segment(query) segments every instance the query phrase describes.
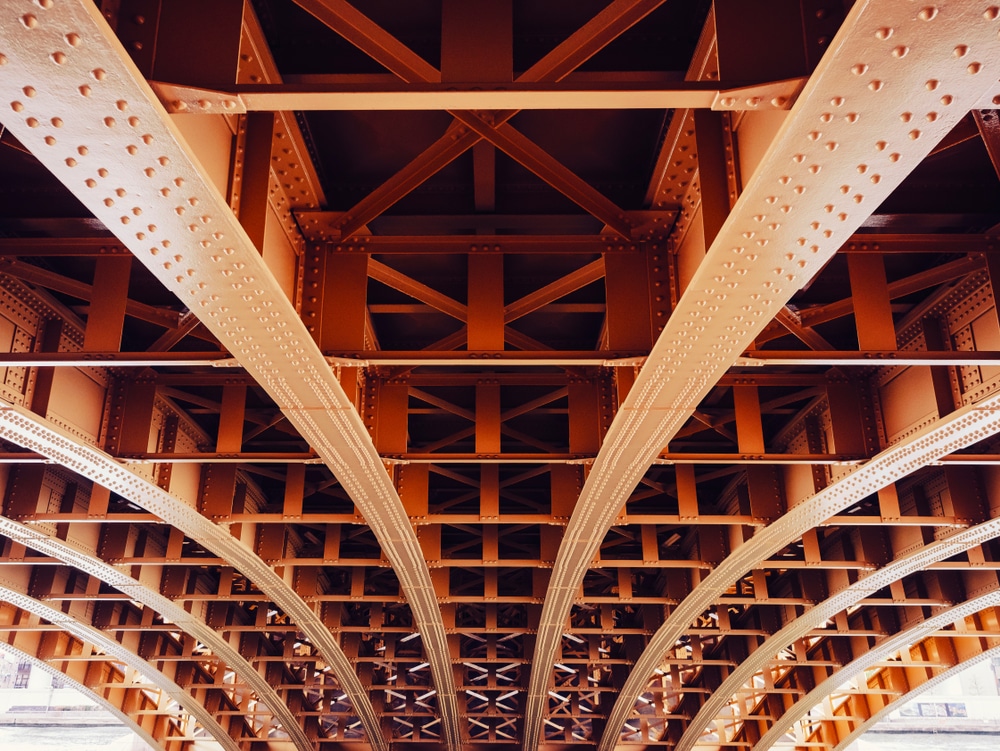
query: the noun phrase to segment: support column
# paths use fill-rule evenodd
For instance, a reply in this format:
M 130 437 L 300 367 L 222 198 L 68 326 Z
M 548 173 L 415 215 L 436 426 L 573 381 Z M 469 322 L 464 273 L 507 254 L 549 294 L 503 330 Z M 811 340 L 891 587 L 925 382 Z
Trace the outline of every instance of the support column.
M 468 258 L 468 306 L 467 335 L 468 349 L 472 351 L 499 351 L 504 349 L 504 307 L 503 256 L 499 254 L 476 255 L 470 254 Z
M 891 303 L 882 256 L 877 254 L 848 254 L 847 259 L 860 350 L 893 350 L 897 348 L 896 337 L 891 309 Z
M 639 251 L 631 253 L 609 253 L 604 255 L 606 298 L 606 312 L 609 350 L 627 350 L 648 351 L 652 345 L 652 327 L 649 296 L 648 267 L 645 253 Z
M 91 298 L 84 339 L 83 351 L 116 351 L 120 350 L 128 293 L 131 256 L 106 256 L 97 259 L 93 289 L 94 293 Z

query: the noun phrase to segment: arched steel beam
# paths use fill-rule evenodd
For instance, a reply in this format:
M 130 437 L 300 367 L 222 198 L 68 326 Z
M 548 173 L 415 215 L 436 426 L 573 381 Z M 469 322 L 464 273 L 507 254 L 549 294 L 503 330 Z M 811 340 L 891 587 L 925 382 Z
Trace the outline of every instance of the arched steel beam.
M 779 718 L 771 719 L 771 728 L 753 747 L 753 751 L 766 751 L 793 725 L 806 716 L 811 709 L 828 695 L 860 673 L 926 637 L 935 631 L 982 610 L 1000 605 L 1000 591 L 995 590 L 973 597 L 960 604 L 943 610 L 915 625 L 887 638 L 863 655 L 837 670 L 800 699 Z
M 6 641 L 2 642 L 3 650 L 16 655 L 20 658 L 31 662 L 33 666 L 43 670 L 54 677 L 60 678 L 66 685 L 97 704 L 120 721 L 151 748 L 160 751 L 166 751 L 165 746 L 120 707 L 96 690 L 77 681 L 65 673 L 58 670 L 44 660 Z M 124 693 L 122 705 L 128 701 L 129 693 Z M 7 603 L 6 607 L 19 611 L 13 604 Z M 123 685 L 129 692 L 141 689 L 130 689 Z
M 859 573 L 859 580 L 798 616 L 760 644 L 749 657 L 743 660 L 709 696 L 676 745 L 673 751 L 689 751 L 699 740 L 700 736 L 739 690 L 750 682 L 754 675 L 770 666 L 779 652 L 838 614 L 895 581 L 925 568 L 931 564 L 957 555 L 1000 535 L 1000 516 L 983 523 L 944 536 L 931 543 L 909 551 L 876 571 Z
M 225 529 L 212 523 L 193 508 L 117 462 L 107 454 L 80 441 L 46 420 L 22 408 L 0 405 L 0 436 L 14 443 L 38 452 L 151 512 L 200 543 L 244 574 L 289 615 L 330 664 L 359 717 L 366 711 L 377 728 L 371 702 L 338 642 L 312 609 L 266 564 Z M 212 629 L 157 593 L 150 591 L 115 568 L 55 541 L 40 532 L 0 517 L 0 532 L 84 570 L 102 571 L 98 578 L 133 595 L 173 621 L 182 623 L 230 664 L 244 666 L 240 673 L 260 696 L 274 696 L 275 705 L 271 708 L 301 749 L 312 747 L 297 720 L 256 671 Z
M 948 3 L 924 21 L 907 4 L 883 0 L 856 3 L 700 264 L 613 421 L 571 517 L 553 569 L 540 622 L 525 714 L 525 750 L 534 751 L 541 736 L 549 682 L 561 634 L 590 562 L 622 506 L 652 462 L 726 370 L 797 291 L 807 283 L 872 212 L 986 92 L 1000 72 L 1000 61 L 984 55 L 993 46 L 998 25 L 978 4 Z M 600 751 L 611 750 L 643 679 L 634 678 L 622 694 L 608 722 Z M 716 588 L 725 586 L 751 566 L 732 573 L 725 564 L 709 577 Z M 701 610 L 702 599 L 688 598 L 675 613 L 674 624 Z M 980 51 L 973 60 L 953 56 L 957 45 Z M 761 546 L 781 533 L 773 526 L 758 533 Z M 899 117 L 902 112 L 921 113 L 919 128 Z M 874 35 L 882 28 L 892 29 L 891 39 L 881 40 Z M 932 69 L 935 84 L 927 84 Z
M 885 450 L 850 474 L 844 476 L 810 498 L 799 503 L 779 519 L 760 531 L 719 564 L 670 614 L 648 643 L 629 675 L 609 716 L 607 727 L 599 747 L 601 751 L 609 751 L 615 746 L 620 731 L 663 656 L 696 618 L 738 578 L 785 546 L 798 539 L 808 530 L 881 488 L 947 454 L 1000 432 L 1000 395 L 996 395 L 958 410 L 897 445 Z M 992 521 L 975 528 L 958 533 L 970 545 L 996 535 L 1000 521 Z M 858 584 L 861 588 L 886 586 L 893 576 L 875 572 Z M 831 599 L 849 599 L 856 594 L 851 589 Z M 829 604 L 831 616 L 844 608 Z M 958 547 L 962 544 L 942 541 L 942 545 Z M 766 658 L 748 658 L 753 664 Z
M 93 3 L 88 0 L 63 0 L 43 7 L 27 0 L 4 3 L 0 24 L 0 51 L 6 61 L 0 87 L 5 101 L 18 103 L 3 118 L 9 130 L 188 307 L 261 385 L 338 478 L 373 531 L 395 571 L 419 629 L 437 689 L 438 706 L 449 748 L 458 749 L 461 739 L 455 684 L 446 632 L 427 563 L 401 501 L 361 419 L 270 270 Z M 276 574 L 226 532 L 133 475 L 115 470 L 116 480 L 97 480 L 168 520 L 247 574 L 297 622 L 333 667 L 377 751 L 386 751 L 379 720 L 352 666 L 322 621 Z M 86 461 L 71 460 L 71 464 L 102 476 L 114 464 L 109 457 L 93 455 Z M 69 459 L 65 444 L 58 452 Z M 63 127 L 50 127 L 55 117 Z
M 267 680 L 234 648 L 202 620 L 186 609 L 88 551 L 80 546 L 47 534 L 38 528 L 27 525 L 0 515 L 0 533 L 25 546 L 48 555 L 80 570 L 127 594 L 130 598 L 155 611 L 182 630 L 210 648 L 215 656 L 238 675 L 272 713 L 299 750 L 306 751 L 312 747 L 298 720 Z
M 135 670 L 178 704 L 193 718 L 227 751 L 240 751 L 240 746 L 199 701 L 152 665 L 128 650 L 98 629 L 80 622 L 71 615 L 33 598 L 6 577 L 0 577 L 0 598 L 26 611 L 34 614 L 58 626 L 82 641 L 91 643 L 111 657 Z
M 854 727 L 847 735 L 837 741 L 832 751 L 844 751 L 883 718 L 937 685 L 961 673 L 976 664 L 985 660 L 1000 657 L 1000 644 L 979 652 L 970 657 L 964 656 L 953 665 L 943 670 L 939 667 L 929 666 L 929 676 L 925 671 L 922 675 L 926 680 L 890 701 Z M 929 638 L 950 640 L 965 645 L 967 642 L 972 650 L 980 650 L 982 645 L 980 639 L 966 637 L 974 636 L 975 632 L 966 631 L 963 636 L 952 637 L 945 634 L 938 634 Z M 838 722 L 845 720 L 833 714 L 829 719 Z M 952 653 L 957 655 L 968 650 L 953 649 Z M 990 639 L 995 643 L 996 638 L 993 634 Z M 936 650 L 940 660 L 941 650 Z M 852 718 L 851 722 L 857 721 Z

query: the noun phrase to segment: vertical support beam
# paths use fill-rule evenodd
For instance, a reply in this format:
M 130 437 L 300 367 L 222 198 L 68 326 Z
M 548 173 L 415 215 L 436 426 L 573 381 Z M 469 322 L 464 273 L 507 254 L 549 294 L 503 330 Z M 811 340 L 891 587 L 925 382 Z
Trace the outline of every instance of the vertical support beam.
M 570 383 L 568 387 L 569 427 L 569 453 L 584 454 L 593 454 L 600 450 L 600 433 L 599 390 L 596 382 L 576 380 Z
M 122 418 L 118 450 L 124 454 L 140 454 L 149 450 L 149 442 L 156 390 L 155 382 L 148 380 L 136 380 L 128 383 L 125 389 L 125 401 Z
M 319 344 L 322 351 L 360 351 L 365 349 L 365 327 L 367 304 L 368 270 L 368 254 L 351 255 L 347 254 L 330 254 L 325 260 L 325 271 L 320 295 L 322 299 Z
M 97 259 L 94 280 L 94 293 L 90 301 L 83 347 L 84 351 L 118 351 L 120 347 L 128 293 L 131 256 L 105 256 Z
M 45 417 L 51 395 L 55 368 L 37 368 L 31 396 L 30 408 L 33 412 Z M 49 319 L 44 322 L 39 337 L 38 352 L 58 352 L 64 322 L 60 319 Z
M 930 370 L 939 417 L 943 417 L 955 410 L 955 395 L 952 388 L 952 368 L 948 366 L 931 366 Z M 931 351 L 943 351 L 951 348 L 944 328 L 946 324 L 939 317 L 924 317 L 921 322 L 926 348 Z
M 239 452 L 242 448 L 245 407 L 247 392 L 247 385 L 228 385 L 223 388 L 216 452 Z
M 475 442 L 477 454 L 499 454 L 501 450 L 501 411 L 500 386 L 496 383 L 480 382 L 476 387 L 476 407 Z
M 705 250 L 711 246 L 730 211 L 730 205 L 724 134 L 725 125 L 722 113 L 704 109 L 696 109 L 694 113 L 696 142 L 698 157 L 698 172 L 701 189 L 701 208 L 705 242 Z
M 733 391 L 739 452 L 749 454 L 762 454 L 766 452 L 766 446 L 763 431 L 758 389 L 756 386 L 734 386 Z M 775 519 L 783 513 L 782 495 L 777 480 L 777 470 L 771 466 L 755 464 L 747 467 L 747 480 L 751 514 L 757 519 L 767 521 Z
M 495 464 L 486 464 L 481 466 L 480 477 L 480 510 L 479 515 L 481 520 L 487 521 L 500 520 L 500 499 L 499 466 Z
M 455 82 L 510 83 L 513 79 L 513 29 L 511 0 L 442 0 L 441 82 Z M 495 184 L 496 148 L 484 140 L 473 146 L 474 198 L 476 212 L 494 212 L 496 193 Z M 488 349 L 502 349 L 502 345 Z
M 399 468 L 398 482 L 400 496 L 407 515 L 412 518 L 426 518 L 429 513 L 429 464 L 406 464 Z
M 832 451 L 843 454 L 864 454 L 867 450 L 861 401 L 858 383 L 838 381 L 828 383 L 827 392 L 830 408 L 834 446 Z
M 467 338 L 469 350 L 483 350 L 498 351 L 504 349 L 504 307 L 503 256 L 499 254 L 476 255 L 471 253 L 468 258 L 468 301 Z
M 202 513 L 212 519 L 223 519 L 232 514 L 237 500 L 235 496 L 237 464 L 210 464 L 202 466 L 202 480 L 201 509 Z M 243 428 L 247 387 L 243 385 L 228 385 L 224 387 L 220 412 L 216 451 L 222 453 L 236 453 L 242 450 Z
M 245 134 L 241 154 L 239 145 L 235 151 L 235 162 L 232 177 L 234 193 L 239 197 L 238 219 L 259 252 L 264 252 L 265 230 L 269 207 L 268 202 L 272 143 L 274 128 L 274 112 L 250 112 L 245 115 Z
M 889 293 L 883 259 L 880 254 L 849 254 L 847 258 L 859 346 L 863 350 L 895 350 L 897 346 Z
M 644 252 L 628 253 L 610 253 L 604 255 L 608 344 L 610 350 L 630 350 L 647 351 L 652 345 L 652 323 L 650 315 L 650 301 L 647 295 L 649 289 L 647 260 Z
M 303 464 L 289 464 L 286 471 L 282 516 L 285 519 L 301 519 L 303 508 L 306 466 Z
M 382 382 L 378 384 L 378 397 L 376 402 L 377 418 L 374 440 L 376 447 L 380 454 L 402 454 L 406 452 L 408 441 L 408 411 L 409 389 L 405 383 Z

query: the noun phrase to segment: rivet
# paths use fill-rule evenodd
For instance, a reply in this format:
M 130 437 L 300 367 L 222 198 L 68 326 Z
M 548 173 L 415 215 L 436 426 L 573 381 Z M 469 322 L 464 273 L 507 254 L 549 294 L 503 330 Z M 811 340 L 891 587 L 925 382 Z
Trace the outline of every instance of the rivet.
M 953 97 L 950 95 L 943 95 L 940 100 L 941 104 L 945 106 L 949 106 L 953 101 Z M 1000 97 L 994 97 L 993 102 L 995 104 L 1000 104 Z
M 864 74 L 868 69 L 868 65 L 863 63 L 859 63 L 852 66 L 851 71 L 854 74 L 859 76 Z
M 891 37 L 893 33 L 893 29 L 890 27 L 883 27 L 876 30 L 875 34 L 876 38 L 883 41 Z
M 972 75 L 978 74 L 982 68 L 982 64 L 978 62 L 975 62 L 970 64 L 967 68 L 967 72 Z
M 21 17 L 21 22 L 26 28 L 31 29 L 35 28 L 38 22 L 36 16 L 32 14 L 26 14 Z
M 894 48 L 892 52 L 892 55 L 897 58 L 902 58 L 906 56 L 909 52 L 909 48 L 905 45 L 901 45 Z
M 56 139 L 52 136 L 47 136 L 43 139 L 45 143 L 50 146 L 54 146 L 56 143 Z
M 57 128 L 61 128 L 64 124 L 62 119 L 58 117 L 54 117 L 51 121 L 52 125 Z
M 37 119 L 33 117 L 28 117 L 25 122 L 28 126 L 32 128 L 38 127 L 39 123 Z
M 57 51 L 50 54 L 50 59 L 56 64 L 61 65 L 65 63 L 67 59 L 67 57 L 65 53 L 61 51 Z
M 79 87 L 79 91 L 81 95 L 85 97 L 89 97 L 91 93 L 91 86 L 84 84 Z
M 101 81 L 105 80 L 107 74 L 105 70 L 101 68 L 95 68 L 91 73 L 95 80 Z
M 916 140 L 921 136 L 921 131 L 917 129 L 909 131 L 908 137 L 912 140 Z
M 128 107 L 127 101 L 123 100 L 118 100 L 116 103 L 116 107 L 121 111 L 125 111 Z
M 900 115 L 900 120 L 905 123 L 911 122 L 912 117 L 912 113 L 908 112 L 905 112 Z

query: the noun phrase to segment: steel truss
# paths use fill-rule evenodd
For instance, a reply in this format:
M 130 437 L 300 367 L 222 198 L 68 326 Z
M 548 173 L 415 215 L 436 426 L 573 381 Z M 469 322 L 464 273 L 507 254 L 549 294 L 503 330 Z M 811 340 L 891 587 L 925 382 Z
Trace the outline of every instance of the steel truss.
M 143 735 L 167 748 L 186 748 L 209 735 L 230 750 L 514 746 L 552 751 L 570 746 L 768 747 L 790 732 L 798 744 L 843 747 L 898 699 L 993 647 L 998 579 L 996 437 L 999 427 L 996 215 L 975 196 L 1000 194 L 996 42 L 1000 11 L 988 3 L 829 2 L 780 0 L 752 14 L 731 0 L 687 4 L 646 0 L 526 5 L 450 1 L 393 10 L 360 0 L 104 0 L 16 0 L 0 11 L 0 171 L 54 203 L 14 197 L 0 227 L 0 453 L 6 640 L 90 687 Z

